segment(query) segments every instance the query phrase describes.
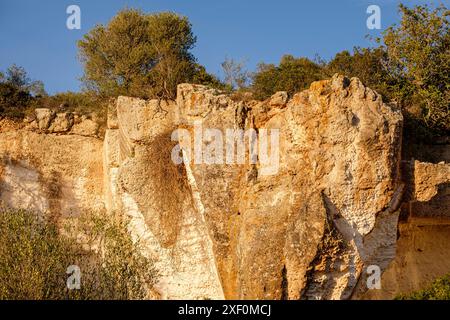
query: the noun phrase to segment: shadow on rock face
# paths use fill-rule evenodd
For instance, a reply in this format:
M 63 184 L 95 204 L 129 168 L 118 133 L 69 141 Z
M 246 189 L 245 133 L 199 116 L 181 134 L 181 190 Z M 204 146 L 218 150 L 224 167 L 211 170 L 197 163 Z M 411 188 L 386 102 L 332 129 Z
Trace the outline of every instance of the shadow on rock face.
M 175 244 L 180 228 L 180 224 L 183 217 L 183 209 L 186 205 L 193 206 L 188 187 L 185 169 L 183 164 L 177 165 L 171 161 L 171 151 L 177 142 L 171 141 L 171 131 L 167 131 L 152 138 L 152 140 L 135 146 L 135 153 L 134 157 L 129 159 L 120 170 L 120 178 L 121 184 L 125 191 L 132 195 L 144 217 L 147 225 L 152 232 L 159 240 L 163 247 L 169 247 Z

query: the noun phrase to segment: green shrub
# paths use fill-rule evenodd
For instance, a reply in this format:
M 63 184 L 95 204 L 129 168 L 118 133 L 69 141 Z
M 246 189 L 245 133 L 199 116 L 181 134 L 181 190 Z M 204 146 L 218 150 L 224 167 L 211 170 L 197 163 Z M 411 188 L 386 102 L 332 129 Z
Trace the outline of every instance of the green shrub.
M 151 261 L 140 254 L 137 245 L 133 244 L 127 232 L 125 221 L 94 214 L 84 215 L 80 218 L 72 219 L 62 226 L 52 221 L 48 221 L 36 214 L 23 210 L 16 210 L 1 208 L 0 213 L 0 299 L 30 299 L 34 300 L 47 299 L 146 299 L 148 291 L 152 286 L 155 273 Z M 68 277 L 67 268 L 73 264 L 81 268 L 81 288 L 77 290 L 68 290 L 66 283 Z
M 295 58 L 291 55 L 287 55 L 282 57 L 280 64 L 276 66 L 272 64 L 261 64 L 258 66 L 258 70 L 253 76 L 252 91 L 256 99 L 265 99 L 269 97 L 277 91 L 286 91 L 291 95 L 307 88 L 314 81 L 325 79 L 326 76 L 323 70 L 322 66 L 306 58 Z
M 448 134 L 450 130 L 450 24 L 449 18 L 450 11 L 442 4 L 436 8 L 432 9 L 425 5 L 408 8 L 404 5 L 400 5 L 401 20 L 399 24 L 387 28 L 383 35 L 383 40 L 390 63 L 389 68 L 391 73 L 400 78 L 406 80 L 407 84 L 404 88 L 407 92 L 401 92 L 407 99 L 409 103 L 417 104 L 421 109 L 419 116 L 426 126 L 433 130 Z
M 30 105 L 34 108 L 48 108 L 57 110 L 61 112 L 76 112 L 80 114 L 94 114 L 99 118 L 106 118 L 107 107 L 109 99 L 100 96 L 93 92 L 73 92 L 70 91 L 66 92 L 58 93 L 52 96 L 47 96 L 34 99 Z
M 26 112 L 26 110 L 30 104 L 32 97 L 28 92 L 20 90 L 8 83 L 4 83 L 0 82 L 0 116 L 11 118 L 23 118 Z
M 397 300 L 450 300 L 450 274 L 445 276 L 434 281 L 428 288 L 409 294 L 404 295 L 400 295 L 395 298 Z

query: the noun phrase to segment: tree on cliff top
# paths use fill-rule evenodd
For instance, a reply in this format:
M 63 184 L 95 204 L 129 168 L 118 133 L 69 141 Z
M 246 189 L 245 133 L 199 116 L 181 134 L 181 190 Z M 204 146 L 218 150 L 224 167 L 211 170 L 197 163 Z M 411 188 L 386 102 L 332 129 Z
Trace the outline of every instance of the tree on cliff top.
M 25 69 L 14 64 L 4 72 L 0 72 L 0 116 L 6 116 L 12 118 L 21 118 L 25 115 L 25 111 L 33 101 L 39 98 L 48 96 L 45 91 L 43 81 L 33 81 L 29 78 Z
M 400 11 L 402 18 L 400 24 L 389 27 L 383 34 L 383 39 L 391 64 L 390 72 L 399 78 L 405 79 L 408 85 L 403 87 L 406 91 L 405 96 L 409 104 L 418 105 L 421 110 L 421 117 L 428 127 L 439 130 L 450 132 L 450 32 L 449 10 L 442 5 L 432 10 L 426 6 L 417 6 L 410 8 L 400 4 Z
M 133 9 L 123 9 L 111 20 L 107 26 L 99 25 L 95 27 L 78 42 L 81 60 L 85 68 L 83 80 L 87 88 L 107 96 L 123 94 L 146 98 L 175 98 L 177 84 L 202 79 L 209 82 L 215 83 L 216 79 L 212 76 L 206 77 L 204 70 L 196 62 L 194 57 L 190 51 L 194 46 L 196 39 L 192 31 L 191 25 L 187 18 L 168 12 L 153 14 L 146 14 L 141 11 Z M 198 73 L 202 73 L 199 77 Z

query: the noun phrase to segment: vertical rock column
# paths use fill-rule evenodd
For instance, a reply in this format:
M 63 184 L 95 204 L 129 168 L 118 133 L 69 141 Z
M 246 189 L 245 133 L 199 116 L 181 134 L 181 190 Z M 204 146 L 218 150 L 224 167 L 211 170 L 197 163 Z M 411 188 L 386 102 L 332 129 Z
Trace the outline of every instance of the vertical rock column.
M 171 159 L 171 152 L 176 143 L 171 141 L 171 133 L 175 130 L 174 115 L 174 102 L 154 100 L 146 101 L 138 99 L 119 97 L 117 101 L 117 121 L 110 117 L 105 140 L 105 169 L 107 184 L 107 206 L 110 212 L 126 215 L 130 218 L 129 229 L 132 236 L 142 247 L 142 252 L 154 260 L 156 269 L 159 274 L 155 288 L 161 299 L 223 299 L 222 287 L 217 272 L 208 230 L 192 196 L 187 173 L 183 165 L 175 165 Z

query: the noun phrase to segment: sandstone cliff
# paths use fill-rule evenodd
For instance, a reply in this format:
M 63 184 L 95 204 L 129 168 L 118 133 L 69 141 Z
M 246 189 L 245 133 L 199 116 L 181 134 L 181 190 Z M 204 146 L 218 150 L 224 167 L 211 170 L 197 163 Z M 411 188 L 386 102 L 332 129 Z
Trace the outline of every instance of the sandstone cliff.
M 366 292 L 367 266 L 377 266 L 391 278 L 398 272 L 397 261 L 402 254 L 396 251 L 400 212 L 409 226 L 415 218 L 437 217 L 445 222 L 448 217 L 448 201 L 449 165 L 417 163 L 413 166 L 402 166 L 401 155 L 402 114 L 399 110 L 382 102 L 381 97 L 358 80 L 335 75 L 332 79 L 313 83 L 310 88 L 290 98 L 282 91 L 266 101 L 238 102 L 221 92 L 202 86 L 186 84 L 179 85 L 176 101 L 143 100 L 121 96 L 109 116 L 104 141 L 98 137 L 98 126 L 94 120 L 65 113 L 57 114 L 45 109 L 36 110 L 36 117 L 20 128 L 9 128 L 6 123 L 0 125 L 0 154 L 3 160 L 0 166 L 0 199 L 8 205 L 26 207 L 56 215 L 74 214 L 87 209 L 104 210 L 109 214 L 130 217 L 129 230 L 133 238 L 141 243 L 144 254 L 153 257 L 160 275 L 155 290 L 161 299 L 334 299 L 381 297 Z M 437 197 L 444 197 L 445 207 L 438 203 L 425 205 Z M 399 246 L 408 251 L 410 246 L 400 237 Z M 184 161 L 174 163 L 175 149 Z M 263 159 L 265 147 L 273 159 Z M 385 289 L 392 293 L 406 288 Z M 441 239 L 448 239 L 449 234 L 443 231 Z M 231 156 L 220 147 L 233 150 Z

